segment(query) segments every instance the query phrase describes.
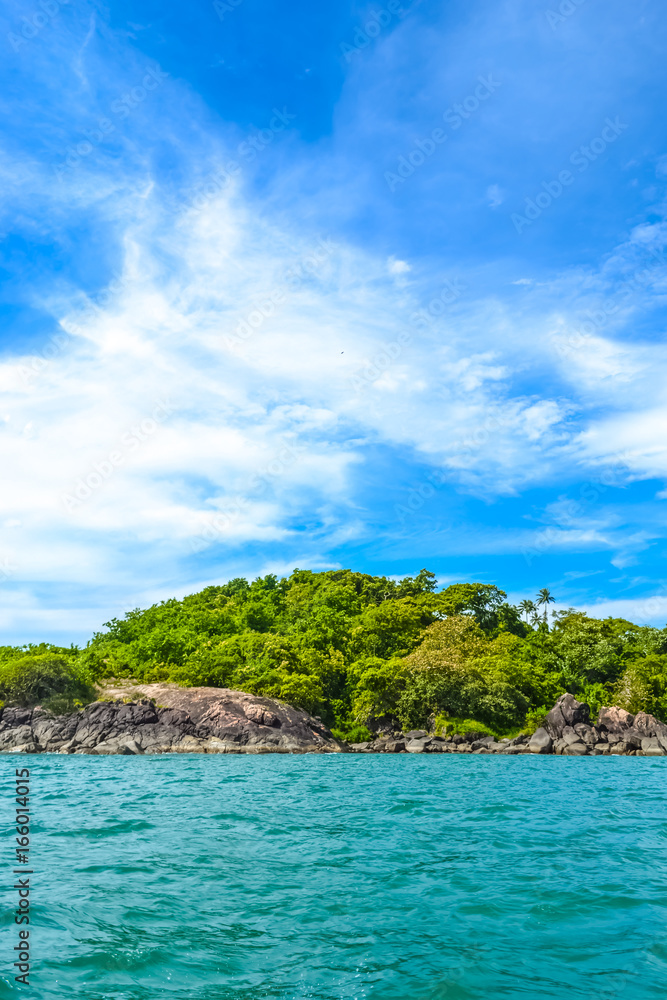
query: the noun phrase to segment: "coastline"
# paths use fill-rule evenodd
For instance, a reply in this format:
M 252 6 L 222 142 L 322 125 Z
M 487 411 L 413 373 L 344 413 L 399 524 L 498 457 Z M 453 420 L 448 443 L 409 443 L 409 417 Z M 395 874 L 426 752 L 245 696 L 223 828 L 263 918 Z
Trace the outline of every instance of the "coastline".
M 136 688 L 136 693 L 157 695 L 136 700 L 101 700 L 65 715 L 55 715 L 39 707 L 4 707 L 0 713 L 0 753 L 42 753 L 112 755 L 132 755 L 178 753 L 233 753 L 238 754 L 299 753 L 454 753 L 518 755 L 547 754 L 570 756 L 667 756 L 667 725 L 645 713 L 634 715 L 616 707 L 601 709 L 597 722 L 591 723 L 589 706 L 568 694 L 561 696 L 535 733 L 497 739 L 493 735 L 471 732 L 448 737 L 431 734 L 424 730 L 384 732 L 377 739 L 362 743 L 343 743 L 335 738 L 322 720 L 284 703 L 244 692 L 214 688 L 183 688 L 163 683 Z

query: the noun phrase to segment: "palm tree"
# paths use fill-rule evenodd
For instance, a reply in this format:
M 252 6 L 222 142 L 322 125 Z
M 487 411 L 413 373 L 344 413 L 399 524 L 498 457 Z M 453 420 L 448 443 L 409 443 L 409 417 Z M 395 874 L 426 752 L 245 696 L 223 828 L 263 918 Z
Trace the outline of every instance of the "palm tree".
M 548 603 L 555 603 L 555 599 L 551 594 L 548 588 L 543 588 L 538 591 L 536 603 L 537 607 L 543 606 L 544 610 L 543 615 L 543 620 L 546 626 L 548 618 Z
M 529 600 L 524 600 L 519 603 L 519 608 L 524 612 L 526 623 L 528 620 L 528 616 L 536 610 L 536 607 L 533 601 Z

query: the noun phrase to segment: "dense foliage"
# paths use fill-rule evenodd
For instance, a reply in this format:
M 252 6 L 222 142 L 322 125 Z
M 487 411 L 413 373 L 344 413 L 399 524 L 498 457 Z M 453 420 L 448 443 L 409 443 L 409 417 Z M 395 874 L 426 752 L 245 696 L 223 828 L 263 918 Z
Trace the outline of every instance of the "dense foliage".
M 33 703 L 47 696 L 81 700 L 91 697 L 91 683 L 121 677 L 235 688 L 284 700 L 322 717 L 339 735 L 354 739 L 382 727 L 425 728 L 453 731 L 465 724 L 505 734 L 536 726 L 558 695 L 568 690 L 591 705 L 592 711 L 611 703 L 667 718 L 667 630 L 636 626 L 622 619 L 594 619 L 573 610 L 546 616 L 551 594 L 540 590 L 536 606 L 524 601 L 519 609 L 509 604 L 503 591 L 492 585 L 460 583 L 437 592 L 435 576 L 426 570 L 400 581 L 343 570 L 322 572 L 295 570 L 289 578 L 236 579 L 179 600 L 172 599 L 111 621 L 83 650 L 50 647 L 0 648 L 0 698 L 19 703 Z

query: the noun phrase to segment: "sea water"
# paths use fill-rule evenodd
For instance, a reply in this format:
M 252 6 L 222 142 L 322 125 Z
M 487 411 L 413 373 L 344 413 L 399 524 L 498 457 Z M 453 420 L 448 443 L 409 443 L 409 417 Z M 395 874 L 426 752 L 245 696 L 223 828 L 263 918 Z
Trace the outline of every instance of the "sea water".
M 1 996 L 98 1000 L 468 1000 L 539 998 L 655 1000 L 667 992 L 667 758 L 399 755 L 2 756 L 5 878 Z M 14 768 L 31 767 L 31 987 L 15 984 L 11 964 L 16 935 L 12 885 Z

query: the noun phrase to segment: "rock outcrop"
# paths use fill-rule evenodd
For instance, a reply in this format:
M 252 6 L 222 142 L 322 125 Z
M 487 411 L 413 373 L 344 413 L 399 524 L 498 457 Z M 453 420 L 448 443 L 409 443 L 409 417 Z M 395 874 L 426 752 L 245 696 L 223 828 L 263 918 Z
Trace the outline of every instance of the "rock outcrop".
M 398 753 L 540 754 L 572 756 L 626 755 L 658 757 L 667 755 L 667 725 L 644 712 L 634 715 L 616 707 L 602 708 L 595 724 L 590 723 L 590 707 L 568 694 L 561 696 L 545 719 L 543 726 L 530 736 L 522 734 L 512 739 L 474 732 L 448 737 L 436 736 L 423 730 L 384 733 L 371 742 L 341 745 L 319 719 L 276 700 L 227 689 L 205 688 L 182 688 L 169 684 L 134 685 L 106 690 L 107 698 L 68 715 L 54 716 L 40 708 L 5 708 L 0 714 L 0 752 L 45 752 L 133 755 L 163 753 L 289 753 L 320 752 Z
M 544 723 L 544 729 L 553 738 L 560 738 L 565 728 L 572 727 L 578 724 L 590 725 L 590 709 L 588 704 L 579 702 L 571 694 L 567 693 L 558 698 L 555 705 L 548 714 Z
M 423 731 L 386 735 L 373 742 L 351 745 L 358 752 L 393 752 L 404 749 L 410 753 L 446 752 L 450 753 L 548 754 L 571 756 L 630 755 L 635 756 L 667 756 L 667 725 L 644 712 L 634 716 L 622 709 L 614 707 L 601 709 L 598 720 L 594 725 L 590 720 L 590 707 L 570 694 L 563 694 L 545 718 L 544 725 L 529 737 L 522 735 L 512 739 L 497 739 L 477 733 L 453 736 L 449 739 L 430 735 Z
M 0 715 L 0 752 L 43 752 L 110 754 L 130 754 L 184 752 L 211 753 L 268 753 L 339 752 L 348 748 L 336 741 L 322 721 L 278 701 L 228 689 L 190 688 L 155 684 L 134 688 L 133 693 L 142 696 L 138 701 L 99 701 L 68 715 L 54 716 L 40 708 L 5 708 Z

